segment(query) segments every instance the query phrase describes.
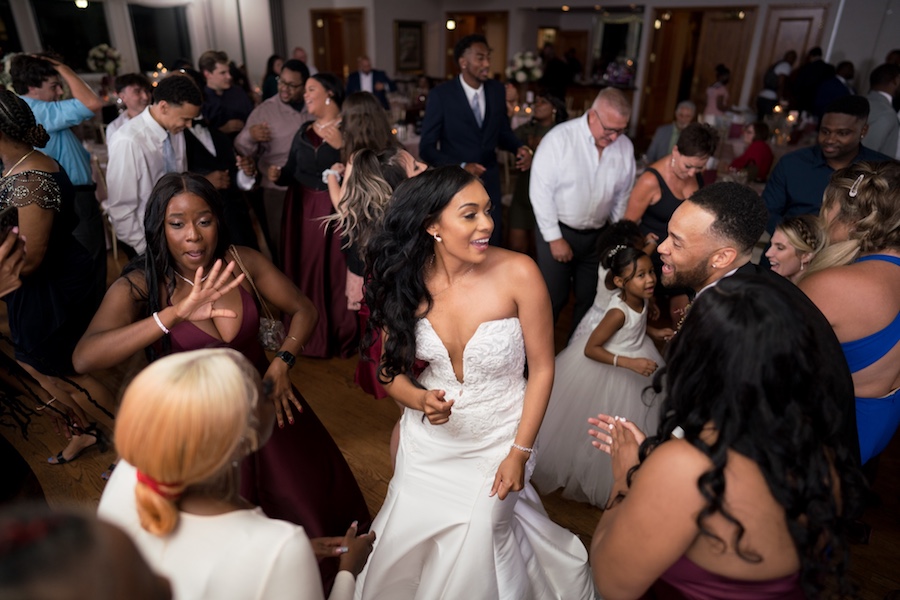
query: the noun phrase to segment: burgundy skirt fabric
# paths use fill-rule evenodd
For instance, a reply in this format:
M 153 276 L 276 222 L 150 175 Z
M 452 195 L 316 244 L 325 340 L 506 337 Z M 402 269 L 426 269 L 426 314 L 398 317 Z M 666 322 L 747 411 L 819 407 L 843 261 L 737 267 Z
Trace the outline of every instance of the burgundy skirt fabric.
M 354 382 L 376 399 L 382 399 L 389 396 L 379 381 L 377 375 L 377 367 L 381 358 L 382 346 L 380 335 L 368 349 L 361 349 L 360 357 L 354 375 Z M 361 335 L 365 335 L 368 319 L 371 313 L 364 300 L 359 311 L 359 329 Z
M 285 273 L 313 303 L 318 312 L 318 322 L 302 353 L 306 356 L 328 358 L 333 356 L 350 357 L 356 352 L 357 331 L 356 314 L 348 309 L 346 295 L 346 261 L 341 249 L 341 235 L 330 225 L 326 227 L 321 219 L 333 213 L 333 208 L 327 191 L 319 191 L 300 186 L 291 186 L 285 198 L 282 226 L 283 268 Z

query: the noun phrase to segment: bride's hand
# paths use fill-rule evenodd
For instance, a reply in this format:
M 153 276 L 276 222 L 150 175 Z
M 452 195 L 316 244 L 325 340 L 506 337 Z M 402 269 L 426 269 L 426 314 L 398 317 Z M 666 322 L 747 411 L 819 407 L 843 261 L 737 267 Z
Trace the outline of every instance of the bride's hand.
M 598 449 L 611 454 L 610 446 L 613 442 L 612 431 L 615 425 L 620 425 L 629 430 L 636 441 L 637 446 L 640 446 L 647 437 L 637 425 L 623 418 L 600 413 L 596 418 L 590 417 L 586 421 L 598 429 L 590 429 L 588 434 L 597 439 L 591 441 L 592 445 Z
M 510 454 L 500 465 L 496 474 L 489 496 L 497 495 L 500 500 L 504 500 L 510 492 L 517 492 L 524 488 L 524 482 L 525 464 L 527 461 L 527 454 L 524 460 L 518 456 Z
M 235 265 L 233 261 L 223 268 L 223 261 L 219 258 L 213 265 L 204 283 L 203 278 L 204 269 L 200 266 L 196 271 L 192 287 L 189 295 L 174 306 L 177 318 L 182 321 L 200 321 L 219 317 L 236 318 L 236 313 L 231 310 L 214 308 L 214 303 L 224 295 L 239 285 L 244 277 L 243 273 L 232 279 L 231 275 Z
M 451 414 L 451 409 L 456 400 L 445 401 L 444 399 L 446 392 L 443 390 L 426 390 L 423 401 L 422 410 L 432 425 L 442 425 L 449 421 Z

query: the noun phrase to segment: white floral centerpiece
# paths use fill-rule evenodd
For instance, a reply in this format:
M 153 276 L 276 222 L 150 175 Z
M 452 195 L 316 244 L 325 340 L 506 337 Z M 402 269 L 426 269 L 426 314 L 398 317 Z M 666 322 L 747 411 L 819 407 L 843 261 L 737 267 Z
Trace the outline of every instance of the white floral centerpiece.
M 107 74 L 112 77 L 116 75 L 119 70 L 122 66 L 122 58 L 119 52 L 114 48 L 105 43 L 103 43 L 94 47 L 89 51 L 87 59 L 87 65 L 90 70 L 94 72 L 102 72 Z
M 515 53 L 512 63 L 506 70 L 506 75 L 508 79 L 513 80 L 519 83 L 524 83 L 537 80 L 541 78 L 543 74 L 540 57 L 533 52 L 529 51 L 524 51 Z

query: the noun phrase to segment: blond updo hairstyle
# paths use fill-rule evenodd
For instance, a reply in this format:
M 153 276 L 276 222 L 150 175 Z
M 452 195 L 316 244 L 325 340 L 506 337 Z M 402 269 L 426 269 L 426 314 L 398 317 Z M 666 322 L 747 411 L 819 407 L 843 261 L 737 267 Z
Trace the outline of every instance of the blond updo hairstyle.
M 823 221 L 826 214 L 838 207 L 834 220 L 847 226 L 849 234 L 847 241 L 832 242 L 818 255 L 811 265 L 810 272 L 851 263 L 860 255 L 890 248 L 900 248 L 900 164 L 896 161 L 879 162 L 860 162 L 835 172 L 824 194 L 820 215 Z
M 159 482 L 175 485 L 159 485 L 162 491 L 173 498 L 166 498 L 141 481 L 135 484 L 136 505 L 142 528 L 155 535 L 163 536 L 173 531 L 178 523 L 177 497 L 192 485 L 216 479 L 247 453 L 258 447 L 256 408 L 259 397 L 259 374 L 241 353 L 228 349 L 205 349 L 174 354 L 161 358 L 140 372 L 126 389 L 116 421 L 115 442 L 119 455 L 139 471 Z
M 826 236 L 820 220 L 817 216 L 809 214 L 786 217 L 776 228 L 784 234 L 790 244 L 795 250 L 797 257 L 801 260 L 801 264 L 807 264 L 826 246 Z M 803 263 L 803 255 L 810 255 L 808 262 Z

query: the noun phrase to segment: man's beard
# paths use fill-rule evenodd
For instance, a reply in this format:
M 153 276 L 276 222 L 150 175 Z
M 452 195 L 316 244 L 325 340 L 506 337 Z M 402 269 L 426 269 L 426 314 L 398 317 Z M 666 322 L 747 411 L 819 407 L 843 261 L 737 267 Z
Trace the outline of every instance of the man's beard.
M 678 287 L 688 288 L 698 292 L 710 277 L 710 268 L 707 268 L 708 258 L 700 262 L 692 269 L 686 271 L 683 269 L 676 269 L 673 273 L 669 274 L 663 273 L 661 277 L 663 286 L 667 288 Z

